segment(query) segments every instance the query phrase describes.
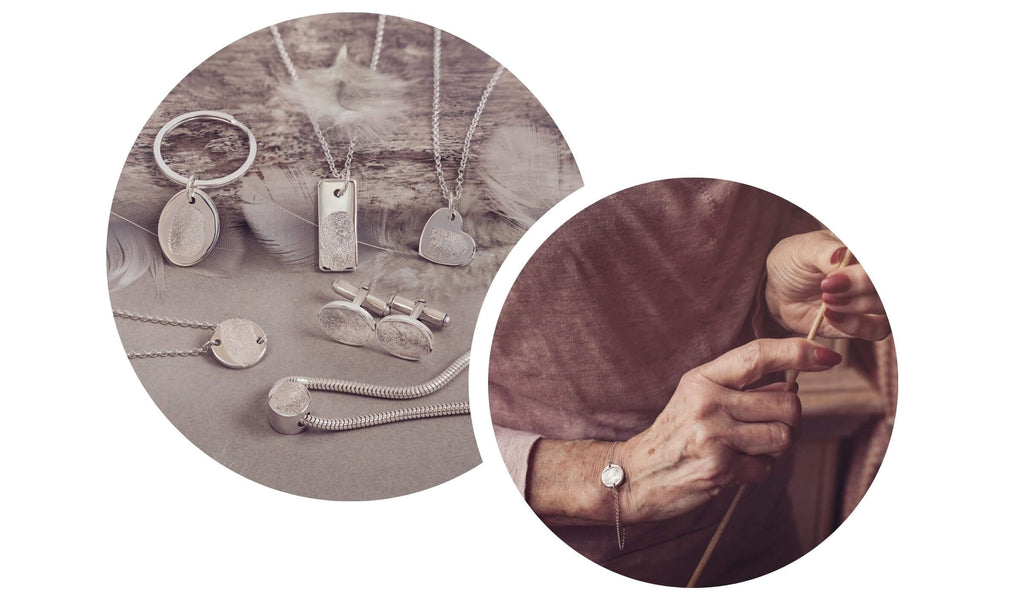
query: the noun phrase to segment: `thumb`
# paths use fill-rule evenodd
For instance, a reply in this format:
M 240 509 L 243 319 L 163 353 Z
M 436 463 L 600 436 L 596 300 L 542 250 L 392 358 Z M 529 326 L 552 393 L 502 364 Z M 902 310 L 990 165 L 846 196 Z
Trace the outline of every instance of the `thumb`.
M 839 354 L 820 344 L 800 338 L 788 339 L 758 339 L 730 351 L 710 362 L 695 369 L 698 374 L 724 387 L 736 390 L 740 390 L 766 374 L 788 370 L 807 371 L 824 371 L 838 364 L 843 359 Z

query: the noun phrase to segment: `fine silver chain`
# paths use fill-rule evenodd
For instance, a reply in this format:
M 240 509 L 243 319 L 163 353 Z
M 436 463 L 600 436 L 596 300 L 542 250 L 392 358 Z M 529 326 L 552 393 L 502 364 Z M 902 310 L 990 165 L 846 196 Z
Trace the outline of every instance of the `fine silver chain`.
M 433 148 L 437 178 L 442 192 L 449 205 L 449 209 L 453 218 L 461 197 L 466 167 L 473 135 L 488 99 L 497 82 L 505 69 L 503 65 L 499 65 L 491 78 L 482 95 L 465 137 L 460 164 L 458 169 L 454 192 L 450 191 L 445 180 L 442 164 L 439 127 L 440 117 L 440 83 L 441 61 L 441 30 L 434 28 L 432 124 L 432 130 Z
M 215 330 L 218 325 L 194 320 L 183 320 L 159 316 L 152 316 L 124 310 L 113 309 L 113 316 L 119 318 L 171 326 L 211 330 Z M 126 356 L 130 359 L 166 357 L 179 357 L 196 356 L 209 351 L 211 347 L 221 344 L 219 339 L 212 339 L 201 346 L 189 349 L 176 350 L 140 351 L 128 351 Z
M 619 550 L 623 550 L 625 543 L 625 529 L 621 522 L 620 505 L 618 486 L 613 486 L 612 489 L 614 500 L 614 516 L 616 531 L 616 539 Z M 619 441 L 614 441 L 609 451 L 608 462 L 609 466 L 613 465 L 614 453 L 615 449 Z
M 343 172 L 338 171 L 333 154 L 320 126 L 313 115 L 307 113 L 329 166 L 333 179 L 350 180 L 351 166 L 355 149 L 357 144 L 357 139 L 354 135 L 349 144 L 345 159 Z M 298 76 L 293 63 L 286 49 L 282 38 L 276 25 L 271 25 L 270 30 L 279 53 L 293 82 L 298 82 Z M 386 15 L 379 15 L 374 47 L 369 68 L 372 72 L 376 72 L 378 62 L 381 53 Z

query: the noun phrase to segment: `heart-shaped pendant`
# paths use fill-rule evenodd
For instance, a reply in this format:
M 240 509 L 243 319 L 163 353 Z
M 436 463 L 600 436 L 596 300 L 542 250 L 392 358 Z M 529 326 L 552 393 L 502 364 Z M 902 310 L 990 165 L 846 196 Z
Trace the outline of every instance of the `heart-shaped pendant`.
M 424 226 L 419 243 L 419 254 L 426 259 L 435 263 L 451 266 L 463 266 L 469 264 L 475 254 L 476 246 L 475 242 L 470 235 L 463 231 L 463 219 L 460 212 L 446 208 L 441 208 L 434 212 Z

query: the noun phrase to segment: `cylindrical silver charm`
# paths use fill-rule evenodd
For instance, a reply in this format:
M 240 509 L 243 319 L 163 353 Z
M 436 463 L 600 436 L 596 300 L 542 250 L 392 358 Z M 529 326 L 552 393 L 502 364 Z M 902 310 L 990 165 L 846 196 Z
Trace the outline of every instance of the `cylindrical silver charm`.
M 271 389 L 268 399 L 268 415 L 270 424 L 277 432 L 288 435 L 300 433 L 307 428 L 304 421 L 308 411 L 311 397 L 308 388 L 303 384 L 289 380 L 285 380 L 280 382 Z

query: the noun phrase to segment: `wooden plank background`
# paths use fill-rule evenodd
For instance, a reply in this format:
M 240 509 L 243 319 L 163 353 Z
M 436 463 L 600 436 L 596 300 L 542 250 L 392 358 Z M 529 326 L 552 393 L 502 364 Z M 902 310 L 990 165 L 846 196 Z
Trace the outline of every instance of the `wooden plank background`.
M 279 95 L 278 87 L 290 79 L 268 29 L 259 30 L 224 48 L 187 75 L 170 93 L 149 119 L 130 152 L 113 199 L 113 211 L 155 232 L 160 210 L 169 198 L 183 187 L 167 179 L 155 166 L 151 151 L 155 134 L 163 124 L 179 114 L 196 110 L 218 110 L 230 113 L 253 130 L 259 144 L 255 168 L 263 166 L 298 166 L 321 178 L 331 175 L 308 118 Z M 353 163 L 353 175 L 360 183 L 360 208 L 396 208 L 428 213 L 444 205 L 435 175 L 431 133 L 433 29 L 425 24 L 389 16 L 378 71 L 405 80 L 409 112 L 393 133 L 378 143 L 358 145 Z M 441 144 L 449 187 L 453 187 L 463 139 L 481 94 L 498 63 L 474 46 L 445 33 L 443 37 L 441 96 Z M 569 149 L 543 106 L 514 75 L 506 71 L 493 91 L 474 137 L 463 197 L 465 205 L 487 192 L 477 173 L 479 152 L 499 126 L 531 126 L 557 140 L 561 162 L 559 169 L 569 192 L 583 184 Z M 298 71 L 330 67 L 342 43 L 347 44 L 350 60 L 368 66 L 377 24 L 376 14 L 341 13 L 308 17 L 279 24 L 279 30 Z M 213 122 L 192 122 L 168 137 L 161 151 L 169 165 L 179 173 L 199 172 L 200 179 L 228 174 L 244 161 L 248 145 L 242 132 Z M 211 192 L 225 222 L 230 225 L 242 221 L 234 199 L 239 186 L 237 182 Z M 340 170 L 349 141 L 330 131 L 327 135 Z

